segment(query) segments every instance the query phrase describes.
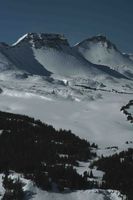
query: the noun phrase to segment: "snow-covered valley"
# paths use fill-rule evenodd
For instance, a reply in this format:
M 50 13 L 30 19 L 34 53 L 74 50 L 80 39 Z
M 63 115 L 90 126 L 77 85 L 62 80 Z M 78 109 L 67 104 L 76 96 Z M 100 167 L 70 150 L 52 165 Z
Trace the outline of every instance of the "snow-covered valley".
M 108 92 L 87 91 L 87 93 L 90 93 L 90 97 L 83 101 L 73 100 L 75 98 L 62 98 L 56 96 L 43 94 L 42 95 L 38 94 L 30 93 L 22 91 L 12 90 L 7 89 L 0 96 L 0 110 L 16 113 L 25 114 L 36 118 L 53 125 L 56 128 L 60 128 L 71 129 L 75 133 L 81 137 L 87 139 L 92 142 L 95 142 L 103 146 L 117 145 L 122 147 L 127 140 L 132 140 L 132 126 L 127 120 L 124 114 L 120 111 L 121 107 L 127 103 L 132 97 L 132 95 L 112 93 Z

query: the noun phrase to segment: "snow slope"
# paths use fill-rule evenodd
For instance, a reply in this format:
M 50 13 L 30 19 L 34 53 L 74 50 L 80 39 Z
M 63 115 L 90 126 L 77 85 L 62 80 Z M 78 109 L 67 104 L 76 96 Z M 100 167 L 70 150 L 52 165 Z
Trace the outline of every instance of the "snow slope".
M 113 200 L 124 200 L 125 198 L 124 196 L 119 193 L 121 192 L 110 190 L 91 190 L 81 191 L 69 193 L 64 194 L 54 193 L 50 193 L 42 191 L 37 189 L 36 192 L 37 190 L 37 195 L 36 195 L 31 199 L 36 200 L 44 200 L 42 199 L 49 200 L 63 200 L 61 199 L 66 200 L 70 200 L 68 199 L 75 200 L 79 200 L 83 199 L 88 200 L 106 200 L 104 199 Z
M 4 43 L 0 43 L 0 71 L 11 70 L 11 69 L 15 69 L 15 67 L 13 63 L 5 56 L 7 55 L 4 55 L 3 50 L 8 48 L 8 45 Z
M 111 190 L 98 190 L 96 189 L 83 191 L 83 190 L 72 192 L 68 191 L 63 193 L 51 192 L 44 191 L 36 187 L 33 182 L 24 178 L 23 177 L 21 174 L 16 174 L 18 173 L 11 172 L 10 177 L 11 179 L 15 180 L 19 178 L 23 184 L 23 189 L 26 195 L 24 199 L 25 200 L 31 199 L 32 200 L 63 200 L 70 200 L 68 199 L 75 200 L 79 200 L 83 199 L 92 200 L 106 200 L 104 199 L 113 200 L 126 200 L 125 196 L 120 193 L 119 191 Z M 2 185 L 2 180 L 3 174 L 0 174 L 0 200 L 1 200 L 3 196 L 5 191 Z
M 81 42 L 74 46 L 74 49 L 81 53 L 81 55 L 89 61 L 96 64 L 101 65 L 109 66 L 111 68 L 121 73 L 130 78 L 133 78 L 133 62 L 128 55 L 127 57 L 126 55 L 121 53 L 114 44 L 109 41 L 105 36 L 99 35 L 85 40 Z
M 106 200 L 104 199 L 113 200 L 126 200 L 125 196 L 120 193 L 119 191 L 113 190 L 99 190 L 95 189 L 91 190 L 87 190 L 83 191 L 83 190 L 72 192 L 68 191 L 63 193 L 51 192 L 44 191 L 36 187 L 33 182 L 24 178 L 23 177 L 21 174 L 16 174 L 18 173 L 11 172 L 10 177 L 15 180 L 16 179 L 19 177 L 19 178 L 24 185 L 23 188 L 24 192 L 27 193 L 25 200 L 31 199 L 32 200 L 44 200 L 42 199 L 49 200 L 70 200 L 68 199 L 75 200 L 79 200 L 83 199 L 92 200 Z M 5 190 L 4 189 L 2 186 L 2 178 L 3 174 L 0 174 L 0 192 L 1 196 L 0 199 L 1 199 L 3 195 Z
M 49 71 L 50 72 L 55 74 L 56 75 L 66 76 L 81 75 L 86 75 L 87 71 L 89 73 L 87 74 L 97 71 L 97 70 L 93 69 L 95 70 L 90 69 L 90 72 L 86 66 L 87 62 L 82 58 L 81 60 L 80 57 L 82 56 L 76 57 L 73 53 L 67 41 L 62 35 L 54 34 L 45 34 L 29 33 L 20 38 L 14 45 L 13 43 L 12 47 L 5 51 L 5 53 L 19 68 L 29 72 L 29 73 L 41 75 L 47 75 Z M 46 72 L 44 74 L 44 68 Z M 90 63 L 90 67 L 91 69 L 91 65 Z
M 43 76 L 46 76 L 50 74 L 35 58 L 32 50 L 28 44 L 26 42 L 26 44 L 21 46 L 21 48 L 13 46 L 3 50 L 4 54 L 8 59 L 8 60 L 14 64 L 19 71 L 25 72 L 29 74 L 35 74 Z
M 32 78 L 29 80 L 1 81 L 0 83 L 4 92 L 0 96 L 0 110 L 16 113 L 20 113 L 29 115 L 53 125 L 57 128 L 61 128 L 70 129 L 76 134 L 83 138 L 85 138 L 90 141 L 95 142 L 102 146 L 109 146 L 113 145 L 124 146 L 126 141 L 132 140 L 132 126 L 126 119 L 126 117 L 120 110 L 122 106 L 127 104 L 132 98 L 133 94 L 128 94 L 96 90 L 77 88 L 70 86 L 60 85 L 58 82 L 56 83 L 47 82 L 46 80 Z
M 101 66 L 93 64 L 88 61 L 78 52 L 73 49 L 69 44 L 67 40 L 64 36 L 57 34 L 32 33 L 28 33 L 23 36 L 15 43 L 11 46 L 4 47 L 0 50 L 9 61 L 14 64 L 16 68 L 24 72 L 34 75 L 48 76 L 53 75 L 53 77 L 60 77 L 58 76 L 65 77 L 88 77 L 93 78 L 99 80 L 103 79 L 103 80 L 107 79 L 111 77 L 119 79 L 121 78 L 125 78 L 123 75 L 114 70 L 113 70 L 106 66 Z

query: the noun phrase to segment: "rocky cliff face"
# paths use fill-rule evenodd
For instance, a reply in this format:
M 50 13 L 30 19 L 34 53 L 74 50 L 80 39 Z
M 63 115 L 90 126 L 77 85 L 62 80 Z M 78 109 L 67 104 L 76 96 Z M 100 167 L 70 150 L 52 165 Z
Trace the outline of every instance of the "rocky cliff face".
M 17 42 L 12 45 L 14 46 L 18 46 L 28 43 L 32 45 L 32 46 L 36 48 L 47 47 L 55 47 L 53 48 L 57 47 L 58 48 L 62 46 L 69 46 L 69 44 L 67 40 L 64 36 L 65 35 L 57 34 L 53 34 L 37 33 L 28 33 L 26 34 L 20 38 Z

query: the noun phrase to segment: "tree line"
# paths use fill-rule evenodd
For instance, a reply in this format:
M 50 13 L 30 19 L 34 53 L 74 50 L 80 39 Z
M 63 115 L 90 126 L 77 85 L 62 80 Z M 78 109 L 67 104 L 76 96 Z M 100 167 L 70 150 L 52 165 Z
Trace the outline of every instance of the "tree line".
M 91 144 L 86 140 L 82 139 L 75 135 L 69 130 L 68 131 L 61 129 L 57 131 L 51 126 L 41 122 L 40 120 L 36 120 L 27 116 L 22 115 L 18 115 L 4 112 L 0 112 L 0 128 L 1 132 L 0 137 L 0 172 L 12 170 L 21 173 L 23 173 L 25 177 L 31 179 L 40 187 L 47 190 L 51 190 L 53 182 L 57 185 L 58 188 L 62 190 L 65 188 L 76 189 L 80 189 L 87 188 L 91 187 L 85 177 L 78 174 L 74 167 L 74 166 L 78 166 L 78 161 L 86 161 L 96 156 L 96 154 L 91 150 L 98 147 L 95 143 Z

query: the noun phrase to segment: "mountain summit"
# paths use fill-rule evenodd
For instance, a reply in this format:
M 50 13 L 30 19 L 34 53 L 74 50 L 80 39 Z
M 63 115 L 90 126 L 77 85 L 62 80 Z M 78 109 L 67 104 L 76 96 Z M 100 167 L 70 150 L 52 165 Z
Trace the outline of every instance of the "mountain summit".
M 115 44 L 112 43 L 107 37 L 100 35 L 99 35 L 88 39 L 84 40 L 76 45 L 75 44 L 74 49 L 78 51 L 84 58 L 91 62 L 95 64 L 108 66 L 108 67 L 121 73 L 129 78 L 133 78 L 133 62 L 130 58 L 126 56 L 119 50 L 118 49 Z
M 102 45 L 104 47 L 108 49 L 115 49 L 117 52 L 118 50 L 115 44 L 112 43 L 106 36 L 102 35 L 99 35 L 95 36 L 91 38 L 89 38 L 77 44 L 80 45 L 85 45 L 86 47 L 87 43 L 92 43 L 97 44 L 98 43 Z
M 129 77 L 130 79 L 133 75 L 133 68 L 132 70 L 133 62 L 128 57 L 123 55 L 120 51 L 117 50 L 116 46 L 109 41 L 105 36 L 96 36 L 92 38 L 85 40 L 74 47 L 70 46 L 67 39 L 63 35 L 59 34 L 35 33 L 28 33 L 23 36 L 17 40 L 17 42 L 10 46 L 1 43 L 0 48 L 0 61 L 2 64 L 0 69 L 4 71 L 4 63 L 6 63 L 5 71 L 8 69 L 8 62 L 12 70 L 19 71 L 33 75 L 48 76 L 52 75 L 55 77 L 60 77 L 62 80 L 62 77 L 72 78 L 73 77 L 83 77 L 87 78 L 100 80 L 102 79 L 115 78 L 119 79 Z
M 64 35 L 59 34 L 55 34 L 39 33 L 28 33 L 26 34 L 19 39 L 17 39 L 19 40 L 12 45 L 13 46 L 20 45 L 22 44 L 29 43 L 33 46 L 37 48 L 40 48 L 42 46 L 49 46 L 54 47 L 52 46 L 60 47 L 58 46 L 64 45 L 69 46 L 69 44 L 67 40 Z

